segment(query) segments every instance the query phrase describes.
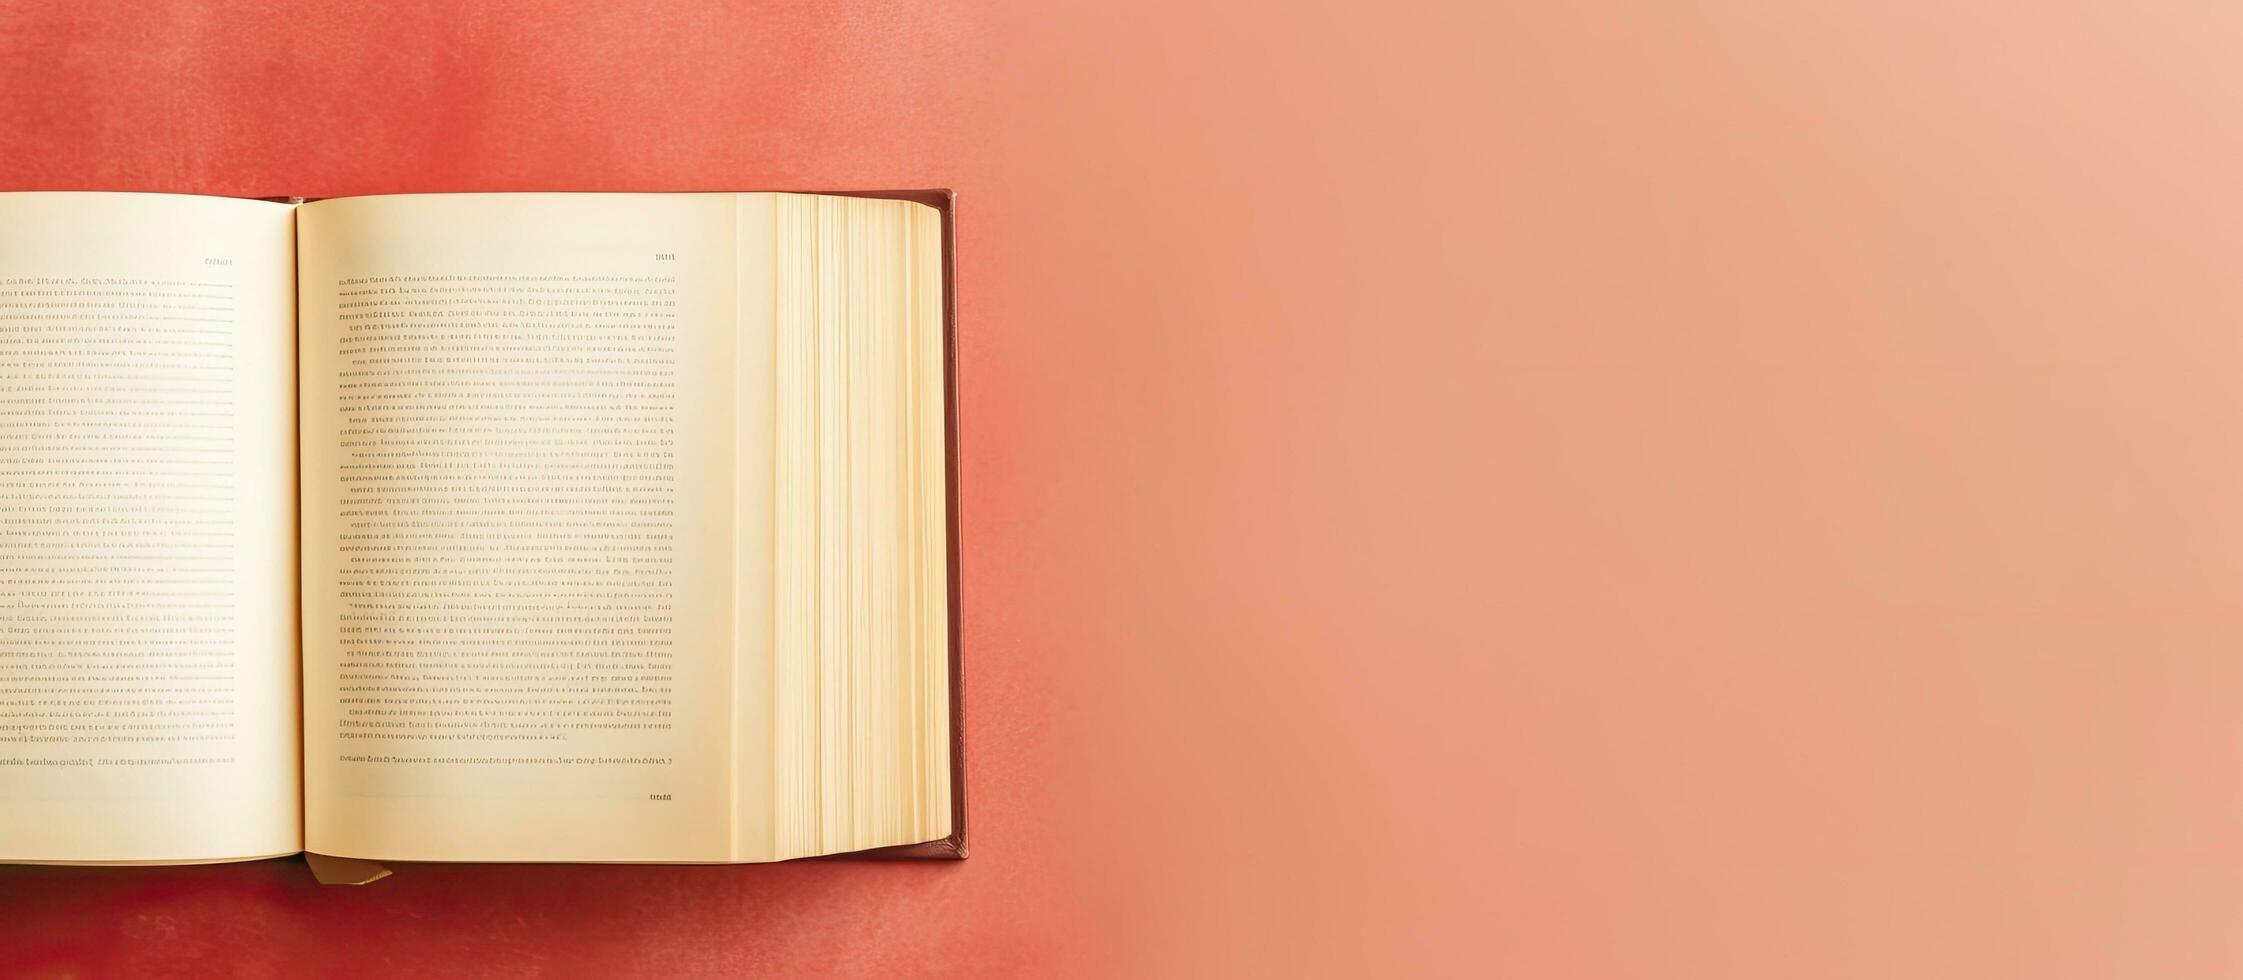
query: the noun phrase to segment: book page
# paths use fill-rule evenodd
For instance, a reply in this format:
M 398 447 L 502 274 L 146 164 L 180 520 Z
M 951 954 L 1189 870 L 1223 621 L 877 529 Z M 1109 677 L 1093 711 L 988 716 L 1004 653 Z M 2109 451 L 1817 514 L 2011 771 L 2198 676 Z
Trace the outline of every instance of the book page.
M 772 820 L 767 829 L 742 826 L 743 837 L 759 832 L 776 859 L 935 841 L 952 833 L 946 397 L 941 213 L 919 202 L 849 196 L 779 194 L 760 209 L 761 236 L 743 233 L 743 295 L 770 295 L 759 329 L 743 329 L 743 337 L 769 338 L 770 411 L 757 419 L 774 489 L 769 523 L 769 642 Z
M 487 194 L 334 199 L 301 208 L 305 818 L 310 851 L 371 859 L 507 861 L 722 861 L 734 858 L 733 810 L 770 801 L 735 801 L 733 730 L 737 482 L 735 441 L 735 202 L 731 195 Z
M 292 209 L 267 202 L 146 194 L 0 193 L 0 861 L 180 864 L 279 855 L 301 849 L 297 708 L 293 270 Z

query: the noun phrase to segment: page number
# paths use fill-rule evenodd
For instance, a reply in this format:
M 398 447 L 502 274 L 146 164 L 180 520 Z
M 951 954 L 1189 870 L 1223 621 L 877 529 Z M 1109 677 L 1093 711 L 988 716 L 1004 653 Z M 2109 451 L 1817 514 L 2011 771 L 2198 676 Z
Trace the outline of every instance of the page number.
M 659 252 L 654 254 L 655 261 L 676 261 L 676 253 Z

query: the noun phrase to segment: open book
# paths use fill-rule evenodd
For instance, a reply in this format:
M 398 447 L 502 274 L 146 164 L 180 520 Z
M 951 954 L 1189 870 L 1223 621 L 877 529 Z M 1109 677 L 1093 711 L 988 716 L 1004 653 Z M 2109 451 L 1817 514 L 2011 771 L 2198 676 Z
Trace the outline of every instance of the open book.
M 400 861 L 756 862 L 885 847 L 962 856 L 964 818 L 956 758 L 947 195 L 475 194 L 346 198 L 299 204 L 163 194 L 0 193 L 0 862 L 193 863 L 312 853 Z

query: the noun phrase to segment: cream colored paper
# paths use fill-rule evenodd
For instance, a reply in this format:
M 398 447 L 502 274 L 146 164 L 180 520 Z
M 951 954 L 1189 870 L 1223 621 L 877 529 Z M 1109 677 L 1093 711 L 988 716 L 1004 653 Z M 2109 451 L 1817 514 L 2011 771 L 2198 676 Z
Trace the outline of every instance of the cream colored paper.
M 298 787 L 292 215 L 287 205 L 214 198 L 138 194 L 32 193 L 0 195 L 0 724 L 0 861 L 183 863 L 264 857 L 301 849 Z
M 0 196 L 0 277 L 13 277 L 13 302 L 0 307 L 0 344 L 14 344 L 16 410 L 0 434 L 16 474 L 0 488 L 0 526 L 18 541 L 0 671 L 65 685 L 71 675 L 33 675 L 73 638 L 136 692 L 178 681 L 181 695 L 112 726 L 196 732 L 174 740 L 228 751 L 196 762 L 168 737 L 71 749 L 133 766 L 0 765 L 0 859 L 90 863 L 191 862 L 311 851 L 355 859 L 487 861 L 760 861 L 936 840 L 950 833 L 945 458 L 940 215 L 920 204 L 809 195 L 458 195 L 341 199 L 297 208 L 213 199 L 91 194 Z M 83 609 L 48 602 L 55 567 L 77 568 L 74 587 L 116 586 Z M 52 706 L 19 696 L 14 732 L 35 736 Z M 191 602 L 146 593 L 175 585 L 171 561 L 194 577 Z M 86 461 L 137 468 L 123 493 Z M 120 660 L 171 643 L 176 663 Z M 107 305 L 74 321 L 84 295 Z
M 512 861 L 725 861 L 732 855 L 734 220 L 730 195 L 523 195 L 362 197 L 309 204 L 301 210 L 306 806 L 308 848 L 322 853 L 378 859 Z

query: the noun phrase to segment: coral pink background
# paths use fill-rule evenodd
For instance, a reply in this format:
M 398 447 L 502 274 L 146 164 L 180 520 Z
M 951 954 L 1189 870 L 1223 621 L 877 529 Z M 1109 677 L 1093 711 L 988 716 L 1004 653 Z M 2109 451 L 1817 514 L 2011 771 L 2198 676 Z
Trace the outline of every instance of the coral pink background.
M 959 196 L 964 592 L 975 856 L 963 865 L 833 863 L 751 868 L 415 867 L 369 889 L 318 889 L 299 865 L 0 872 L 0 955 L 15 972 L 288 975 L 358 964 L 420 975 L 1049 974 L 1421 971 L 1548 977 L 2210 977 L 2243 973 L 2243 557 L 2243 90 L 2233 47 L 2243 15 L 2215 3 L 1855 2 L 1204 4 L 1198 2 L 752 5 L 538 2 L 255 5 L 0 3 L 0 186 L 329 196 L 391 191 L 956 187 Z

